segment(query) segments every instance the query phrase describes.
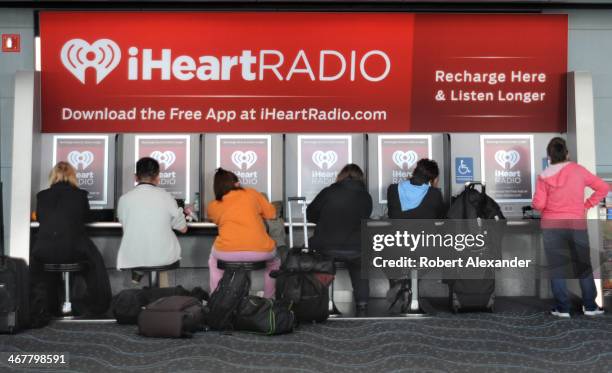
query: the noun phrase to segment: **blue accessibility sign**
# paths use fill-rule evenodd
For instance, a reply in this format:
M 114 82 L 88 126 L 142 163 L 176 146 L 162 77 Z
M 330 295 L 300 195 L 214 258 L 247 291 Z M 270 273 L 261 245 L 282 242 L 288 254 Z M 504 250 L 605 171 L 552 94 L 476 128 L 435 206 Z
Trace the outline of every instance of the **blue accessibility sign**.
M 474 173 L 473 166 L 474 162 L 472 157 L 456 157 L 455 160 L 455 182 L 459 184 L 463 184 L 467 182 L 470 182 L 474 180 Z

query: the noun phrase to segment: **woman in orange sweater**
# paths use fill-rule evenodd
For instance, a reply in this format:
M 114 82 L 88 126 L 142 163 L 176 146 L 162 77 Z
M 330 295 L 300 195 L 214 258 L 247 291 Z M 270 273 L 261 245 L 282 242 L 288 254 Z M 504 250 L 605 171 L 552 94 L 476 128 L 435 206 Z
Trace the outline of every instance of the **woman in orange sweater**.
M 215 200 L 209 203 L 207 210 L 207 217 L 217 225 L 219 233 L 214 242 L 209 259 L 210 286 L 211 292 L 215 290 L 223 274 L 223 270 L 217 269 L 217 260 L 230 261 L 267 261 L 264 279 L 264 296 L 270 298 L 274 296 L 275 290 L 275 280 L 269 276 L 270 272 L 279 268 L 280 260 L 277 256 L 274 240 L 267 234 L 264 219 L 274 219 L 276 214 L 274 206 L 260 193 L 254 189 L 241 187 L 237 176 L 232 172 L 219 168 L 216 172 L 214 178 L 214 186 Z

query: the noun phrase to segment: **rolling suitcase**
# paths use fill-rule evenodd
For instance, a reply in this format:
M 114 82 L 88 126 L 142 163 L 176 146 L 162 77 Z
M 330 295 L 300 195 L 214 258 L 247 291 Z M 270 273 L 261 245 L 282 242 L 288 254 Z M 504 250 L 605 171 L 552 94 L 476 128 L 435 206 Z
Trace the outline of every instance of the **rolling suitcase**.
M 335 271 L 333 261 L 322 256 L 308 246 L 306 207 L 306 199 L 302 197 L 289 197 L 288 203 L 289 243 L 290 249 L 276 276 L 276 299 L 291 303 L 297 320 L 303 322 L 319 322 L 327 320 L 329 316 L 329 286 L 334 276 Z M 303 218 L 304 247 L 294 247 L 294 225 L 291 206 L 294 202 L 300 203 Z
M 29 327 L 30 312 L 29 309 L 29 273 L 27 263 L 22 259 L 13 258 L 6 256 L 0 256 L 0 333 L 14 333 Z

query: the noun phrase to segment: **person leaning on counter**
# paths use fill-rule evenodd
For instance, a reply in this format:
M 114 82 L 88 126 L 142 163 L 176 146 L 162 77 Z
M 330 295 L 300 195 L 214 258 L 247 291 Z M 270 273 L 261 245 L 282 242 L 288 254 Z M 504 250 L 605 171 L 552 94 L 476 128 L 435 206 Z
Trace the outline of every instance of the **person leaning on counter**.
M 60 162 L 52 168 L 49 178 L 50 187 L 37 194 L 36 216 L 40 224 L 39 230 L 32 249 L 30 265 L 32 287 L 31 294 L 31 313 L 33 325 L 45 323 L 45 314 L 59 314 L 59 306 L 58 302 L 61 285 L 59 274 L 43 271 L 43 264 L 59 264 L 84 262 L 88 265 L 82 273 L 87 287 L 85 294 L 73 296 L 74 314 L 93 316 L 104 314 L 110 305 L 111 297 L 111 287 L 102 256 L 87 234 L 85 224 L 89 219 L 90 208 L 86 191 L 78 188 L 75 169 L 68 162 Z
M 137 186 L 132 190 L 121 196 L 118 203 L 117 216 L 123 227 L 123 234 L 117 260 L 117 269 L 124 269 L 143 267 L 154 267 L 171 265 L 181 259 L 181 249 L 177 238 L 173 230 L 183 233 L 187 233 L 187 225 L 183 211 L 171 194 L 158 187 L 160 180 L 159 174 L 160 170 L 159 164 L 155 159 L 148 157 L 143 157 L 136 164 L 136 178 Z M 135 282 L 139 282 L 143 274 L 133 270 L 131 279 Z M 164 287 L 168 285 L 166 273 L 160 274 L 160 286 Z

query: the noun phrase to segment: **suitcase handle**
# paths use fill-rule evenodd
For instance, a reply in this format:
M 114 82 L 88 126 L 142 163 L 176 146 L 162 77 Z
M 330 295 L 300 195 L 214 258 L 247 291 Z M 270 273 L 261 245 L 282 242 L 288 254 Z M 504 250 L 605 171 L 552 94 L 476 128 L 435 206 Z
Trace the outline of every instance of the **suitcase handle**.
M 486 193 L 486 189 L 485 182 L 473 181 L 475 182 L 466 182 L 465 185 L 465 189 L 475 189 L 475 186 L 480 186 L 481 188 L 481 193 L 485 194 Z
M 291 206 L 293 202 L 298 202 L 301 206 L 303 220 L 303 224 L 304 246 L 306 250 L 308 247 L 307 218 L 306 214 L 307 206 L 305 197 L 287 197 L 287 206 L 289 229 L 289 246 L 291 249 L 294 245 L 293 232 L 293 221 L 292 210 Z
M 290 202 L 297 201 L 304 201 L 305 203 L 306 199 L 306 198 L 302 196 L 303 197 L 299 197 L 295 196 L 297 197 L 288 197 L 288 201 Z

